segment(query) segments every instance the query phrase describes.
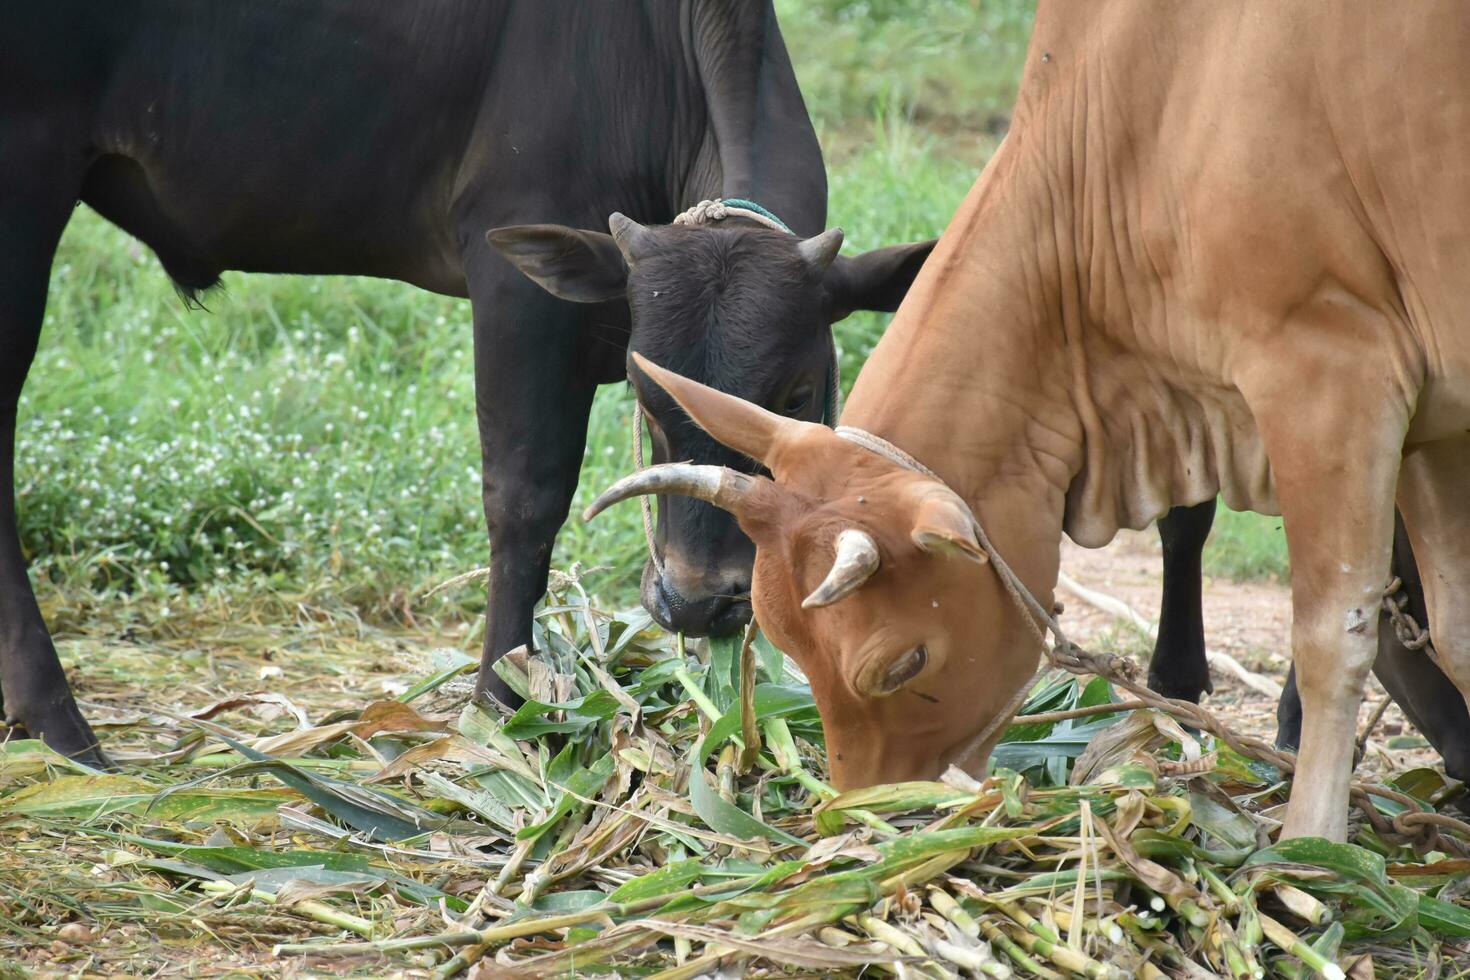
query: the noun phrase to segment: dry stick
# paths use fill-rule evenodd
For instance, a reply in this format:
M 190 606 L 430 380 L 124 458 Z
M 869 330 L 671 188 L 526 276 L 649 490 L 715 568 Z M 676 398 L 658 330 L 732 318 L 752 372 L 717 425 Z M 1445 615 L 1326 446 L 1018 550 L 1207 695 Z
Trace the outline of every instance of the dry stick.
M 742 646 L 740 669 L 740 692 L 741 726 L 744 744 L 744 748 L 739 758 L 739 771 L 743 776 L 755 766 L 761 746 L 761 736 L 755 707 L 756 659 L 754 644 L 756 626 L 753 620 L 747 625 Z
M 1059 573 L 1058 585 L 1093 607 L 1126 621 L 1151 639 L 1157 639 L 1158 625 L 1145 618 L 1124 601 L 1082 585 L 1064 573 Z M 1279 699 L 1282 693 L 1281 686 L 1266 676 L 1249 670 L 1228 654 L 1211 649 L 1206 655 L 1210 664 L 1221 667 L 1251 688 L 1273 699 Z
M 373 924 L 367 919 L 341 912 L 323 903 L 313 900 L 304 900 L 294 904 L 292 908 L 317 921 L 371 938 L 374 931 Z M 201 884 L 201 890 L 219 897 L 236 893 L 241 886 L 225 881 L 208 881 Z M 249 886 L 251 898 L 273 906 L 277 901 L 277 893 L 257 887 L 252 881 Z
M 1386 694 L 1378 702 L 1356 741 L 1355 750 L 1355 758 L 1362 756 L 1365 750 L 1368 741 L 1372 733 L 1376 728 L 1385 713 L 1391 698 Z
M 982 931 L 990 942 L 1009 956 L 1019 967 L 1044 980 L 1059 980 L 1060 974 L 1042 965 L 1034 959 L 1002 929 L 988 919 L 982 919 L 979 923 Z
M 1031 953 L 1038 953 L 1069 972 L 1103 980 L 1126 980 L 1127 974 L 1116 968 L 1099 962 L 1065 943 L 1055 931 L 1011 902 L 988 897 L 983 899 L 1008 917 L 1026 932 L 1021 941 Z
M 625 917 L 652 910 L 682 895 L 704 898 L 753 885 L 765 877 L 763 873 L 659 895 L 627 903 L 608 903 L 573 913 L 522 919 L 516 922 L 475 931 L 460 930 L 427 937 L 366 943 L 336 944 L 325 946 L 310 944 L 282 944 L 275 948 L 281 953 L 301 953 L 330 956 L 350 956 L 373 952 L 423 948 L 437 945 L 458 946 L 486 943 L 492 944 L 592 923 L 614 917 Z
M 1154 706 L 1145 701 L 1136 699 L 1104 704 L 1101 704 L 1051 712 L 1015 716 L 1012 725 L 1022 725 L 1052 723 L 1097 715 L 1149 709 Z

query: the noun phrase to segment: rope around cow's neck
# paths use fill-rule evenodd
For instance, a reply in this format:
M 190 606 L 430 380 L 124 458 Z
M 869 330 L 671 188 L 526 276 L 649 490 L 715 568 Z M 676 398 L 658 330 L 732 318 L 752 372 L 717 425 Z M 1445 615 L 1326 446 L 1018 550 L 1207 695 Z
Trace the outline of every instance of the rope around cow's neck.
M 672 223 L 681 226 L 702 226 L 733 217 L 746 218 L 773 230 L 794 234 L 780 218 L 754 201 L 740 198 L 704 200 L 676 216 Z M 830 359 L 828 368 L 826 402 L 823 413 L 823 423 L 834 426 L 840 414 L 840 372 L 834 335 L 829 335 Z M 663 564 L 656 548 L 651 498 L 645 494 L 639 497 L 643 528 L 650 559 L 656 571 L 662 574 Z M 632 418 L 632 438 L 635 472 L 646 468 L 643 446 L 643 409 L 636 397 Z
M 1043 607 L 995 548 L 967 500 L 955 494 L 966 508 L 979 543 L 1052 664 L 1074 674 L 1099 676 L 1148 704 L 1200 730 L 1210 732 L 1240 754 L 1265 762 L 1288 774 L 1295 769 L 1295 756 L 1281 751 L 1259 739 L 1237 733 L 1200 705 L 1159 695 L 1137 681 L 1138 666 L 1131 658 L 1083 650 L 1065 636 L 1055 615 Z M 1421 855 L 1431 849 L 1449 850 L 1463 857 L 1470 856 L 1470 824 L 1428 809 L 1411 797 L 1384 786 L 1353 781 L 1350 799 L 1380 835 L 1398 835 L 1408 840 Z M 906 469 L 920 473 L 948 488 L 948 484 L 926 465 L 883 438 L 856 427 L 837 426 L 835 434 Z M 1018 697 L 980 735 L 973 744 L 981 744 L 1019 708 L 1022 698 Z M 1396 578 L 1384 592 L 1384 606 L 1399 629 L 1402 613 L 1391 599 L 1399 586 Z M 1403 805 L 1406 810 L 1389 818 L 1379 813 L 1369 794 Z M 1439 832 L 1441 827 L 1461 835 L 1465 840 Z M 1047 630 L 1054 639 L 1049 649 L 1044 641 Z
M 704 200 L 676 216 L 672 224 L 684 226 L 694 226 L 705 225 L 732 217 L 743 217 L 777 231 L 793 234 L 790 228 L 777 216 L 754 201 L 740 198 Z

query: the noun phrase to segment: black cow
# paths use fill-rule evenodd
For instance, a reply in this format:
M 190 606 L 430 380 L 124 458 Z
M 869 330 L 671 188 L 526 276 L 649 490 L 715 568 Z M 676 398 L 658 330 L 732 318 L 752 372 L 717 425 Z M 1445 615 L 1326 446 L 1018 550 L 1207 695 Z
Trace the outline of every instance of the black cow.
M 832 351 L 830 324 L 853 309 L 894 309 L 933 244 L 894 247 L 849 260 L 836 257 L 842 233 L 823 233 L 827 188 L 822 159 L 770 2 L 745 0 L 293 0 L 241 3 L 188 0 L 14 0 L 0 7 L 0 474 L 0 688 L 5 718 L 73 757 L 104 761 L 69 691 L 29 583 L 16 529 L 13 454 L 17 401 L 38 342 L 53 251 L 78 199 L 148 244 L 186 298 L 214 286 L 223 270 L 382 276 L 472 300 L 484 504 L 493 559 L 483 666 L 531 638 L 532 608 L 545 589 L 552 544 L 573 496 L 595 387 L 624 378 L 630 345 L 681 372 L 798 418 L 819 419 Z M 664 623 L 693 633 L 737 627 L 745 616 L 751 548 L 723 512 L 682 500 L 665 504 L 658 533 L 666 574 L 649 588 L 652 612 Z M 705 228 L 649 228 L 615 217 L 612 236 L 596 231 L 615 210 L 663 224 L 704 198 L 753 198 L 787 221 L 796 236 L 733 218 Z M 649 404 L 655 458 L 751 466 L 704 437 L 666 403 Z M 478 694 L 514 700 L 492 670 L 481 670 Z
M 1149 687 L 1166 695 L 1196 702 L 1210 687 L 1201 609 L 1201 554 L 1213 522 L 1216 508 L 1214 500 L 1192 507 L 1173 508 L 1158 524 L 1164 552 L 1163 600 L 1156 645 L 1149 672 Z M 1442 756 L 1449 776 L 1470 782 L 1470 712 L 1462 695 L 1425 652 L 1403 646 L 1385 613 L 1380 617 L 1378 654 L 1372 669 L 1387 692 Z M 1392 574 L 1401 576 L 1410 614 L 1422 625 L 1428 622 L 1422 584 L 1402 519 L 1396 518 Z M 1293 667 L 1278 707 L 1278 745 L 1295 750 L 1299 743 L 1303 715 Z

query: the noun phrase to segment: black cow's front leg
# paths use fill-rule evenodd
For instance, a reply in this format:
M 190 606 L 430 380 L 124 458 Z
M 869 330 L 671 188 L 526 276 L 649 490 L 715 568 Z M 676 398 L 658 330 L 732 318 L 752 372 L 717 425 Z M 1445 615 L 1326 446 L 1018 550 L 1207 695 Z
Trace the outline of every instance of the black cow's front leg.
M 584 452 L 588 418 L 596 383 L 584 352 L 594 307 L 559 301 L 506 266 L 504 274 L 487 273 L 478 281 L 471 277 L 475 338 L 476 404 L 483 463 L 482 492 L 492 554 L 486 629 L 476 694 L 514 707 L 520 700 L 491 667 L 505 652 L 532 641 L 533 609 L 546 587 L 555 537 L 567 516 Z
M 42 325 L 50 265 L 58 240 L 77 197 L 80 174 L 75 174 L 76 186 L 67 183 L 67 170 L 76 163 L 68 152 L 45 153 L 38 149 L 37 133 L 10 134 L 0 119 L 0 241 L 0 741 L 13 731 L 38 737 L 59 752 L 95 766 L 108 765 L 92 731 L 76 705 L 32 589 L 17 528 L 14 449 L 19 397 L 37 347 Z
M 1159 630 L 1148 676 L 1148 687 L 1166 696 L 1198 703 L 1202 694 L 1212 690 L 1207 662 L 1202 614 L 1201 555 L 1215 516 L 1216 502 L 1211 500 L 1194 506 L 1174 508 L 1157 523 L 1163 548 L 1163 589 Z

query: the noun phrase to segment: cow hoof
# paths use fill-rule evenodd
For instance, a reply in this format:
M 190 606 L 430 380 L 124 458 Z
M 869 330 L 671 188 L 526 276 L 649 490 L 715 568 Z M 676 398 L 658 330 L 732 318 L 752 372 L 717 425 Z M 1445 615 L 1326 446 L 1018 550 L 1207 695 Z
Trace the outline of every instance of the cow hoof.
M 1212 688 L 1208 681 L 1203 683 L 1193 682 L 1179 683 L 1175 678 L 1163 678 L 1151 674 L 1148 679 L 1148 688 L 1156 693 L 1168 698 L 1186 701 L 1198 704 L 1204 693 L 1210 692 Z
M 481 672 L 482 680 L 487 673 L 490 678 L 488 683 L 477 683 L 473 698 L 476 703 L 491 712 L 508 718 L 526 702 L 496 674 L 491 670 Z
M 49 748 L 85 766 L 102 771 L 114 771 L 118 768 L 102 749 L 90 726 L 75 705 L 69 701 L 47 712 L 34 712 L 23 718 L 5 718 L 5 727 L 0 729 L 0 741 L 38 737 L 35 732 Z

